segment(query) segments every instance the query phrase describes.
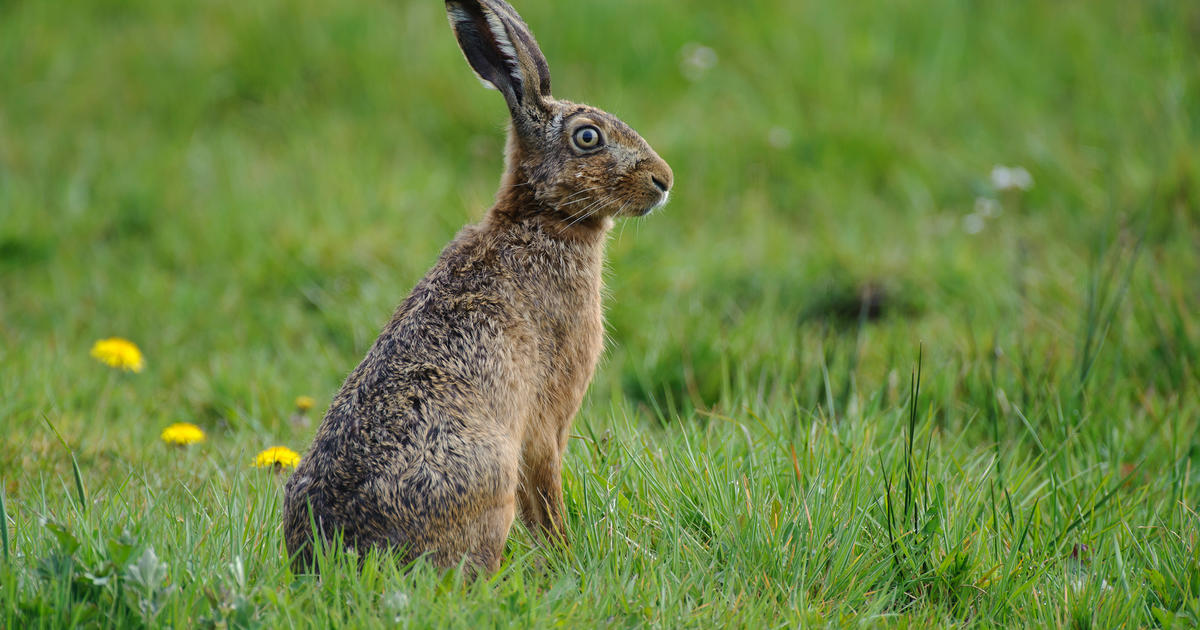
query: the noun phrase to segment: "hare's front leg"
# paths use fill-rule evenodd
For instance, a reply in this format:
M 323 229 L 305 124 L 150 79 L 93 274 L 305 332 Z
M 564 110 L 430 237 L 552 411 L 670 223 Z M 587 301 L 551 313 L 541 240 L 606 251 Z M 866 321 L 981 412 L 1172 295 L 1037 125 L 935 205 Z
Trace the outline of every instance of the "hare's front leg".
M 523 452 L 522 475 L 521 484 L 517 494 L 522 520 L 530 531 L 546 536 L 550 540 L 565 542 L 565 533 L 563 521 L 563 499 L 561 475 L 563 453 L 565 449 L 565 442 L 553 431 L 538 432 L 528 439 Z

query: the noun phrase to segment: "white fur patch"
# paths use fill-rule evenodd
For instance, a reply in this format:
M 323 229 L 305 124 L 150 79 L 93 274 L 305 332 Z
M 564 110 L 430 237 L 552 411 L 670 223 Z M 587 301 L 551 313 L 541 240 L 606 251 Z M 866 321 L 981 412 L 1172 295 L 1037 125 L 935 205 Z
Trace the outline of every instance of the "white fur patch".
M 661 199 L 651 207 L 650 211 L 656 210 L 666 205 L 669 199 L 670 195 L 669 191 L 662 193 Z
M 499 46 L 501 53 L 505 56 L 510 69 L 510 73 L 515 80 L 520 81 L 521 79 L 517 54 L 516 50 L 510 39 L 502 21 L 500 17 L 491 11 L 485 11 L 484 15 L 493 34 Z

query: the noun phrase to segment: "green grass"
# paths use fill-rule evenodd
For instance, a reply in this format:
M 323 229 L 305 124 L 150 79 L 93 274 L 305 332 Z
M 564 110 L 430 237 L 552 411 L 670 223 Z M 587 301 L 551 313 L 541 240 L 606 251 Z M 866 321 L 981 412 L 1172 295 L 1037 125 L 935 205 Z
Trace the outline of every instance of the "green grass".
M 557 95 L 614 110 L 643 134 L 673 166 L 678 187 L 664 212 L 618 226 L 609 245 L 609 348 L 576 423 L 565 474 L 570 549 L 542 550 L 517 526 L 500 574 L 477 582 L 369 557 L 360 575 L 346 554 L 330 554 L 323 583 L 288 571 L 280 530 L 281 476 L 249 467 L 257 450 L 279 443 L 303 450 L 315 429 L 293 421 L 293 398 L 314 395 L 319 413 L 401 300 L 457 229 L 487 208 L 501 170 L 503 103 L 470 76 L 437 2 L 0 0 L 0 627 L 128 626 L 693 627 L 1195 627 L 1200 621 L 1200 72 L 1200 4 L 1168 1 L 814 3 L 782 0 L 671 2 L 517 3 L 549 57 Z M 97 338 L 130 337 L 148 356 L 142 374 L 115 373 L 87 355 Z M 161 444 L 158 432 L 176 420 L 201 424 L 209 440 L 181 451 Z M 988 179 L 994 164 L 1023 165 L 1036 181 L 1029 192 L 996 191 Z M 696 43 L 713 49 L 717 63 L 703 73 L 682 63 Z M 983 198 L 1001 209 L 968 234 L 968 218 Z

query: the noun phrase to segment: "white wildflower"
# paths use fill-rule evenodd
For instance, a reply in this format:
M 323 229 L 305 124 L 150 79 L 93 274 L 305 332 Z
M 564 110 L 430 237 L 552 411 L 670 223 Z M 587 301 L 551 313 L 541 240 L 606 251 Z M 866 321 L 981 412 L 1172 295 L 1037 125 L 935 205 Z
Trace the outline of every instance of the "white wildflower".
M 974 203 L 974 213 L 989 219 L 998 216 L 1002 210 L 998 201 L 984 197 L 977 197 Z
M 990 176 L 993 187 L 1000 191 L 1018 190 L 1027 191 L 1033 187 L 1034 182 L 1030 173 L 1024 168 L 1020 166 L 1013 166 L 995 165 L 992 170 Z
M 963 229 L 968 234 L 978 234 L 985 228 L 985 222 L 983 217 L 976 213 L 967 214 L 963 219 Z
M 767 141 L 772 147 L 780 149 L 786 148 L 792 144 L 792 135 L 789 129 L 781 126 L 772 126 L 767 133 Z
M 691 81 L 698 81 L 717 64 L 718 58 L 716 51 L 709 47 L 696 43 L 687 43 L 680 50 L 680 68 L 683 75 Z

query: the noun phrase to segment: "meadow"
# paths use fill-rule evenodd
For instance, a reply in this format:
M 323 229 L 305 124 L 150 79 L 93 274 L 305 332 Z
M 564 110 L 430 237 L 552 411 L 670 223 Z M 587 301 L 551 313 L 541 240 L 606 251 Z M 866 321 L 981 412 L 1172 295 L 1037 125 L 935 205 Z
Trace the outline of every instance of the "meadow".
M 474 80 L 451 35 L 441 3 L 425 0 L 0 1 L 0 627 L 944 627 L 1195 628 L 1200 622 L 1200 3 L 1165 0 L 811 2 L 807 0 L 515 2 L 547 53 L 556 95 L 618 113 L 673 166 L 677 185 L 667 208 L 615 227 L 608 249 L 608 347 L 574 427 L 564 472 L 569 549 L 545 549 L 517 525 L 498 575 L 474 581 L 378 556 L 327 555 L 322 581 L 289 571 L 279 524 L 284 469 L 252 466 L 257 452 L 279 444 L 303 453 L 332 395 L 445 243 L 489 207 L 502 167 L 504 102 Z M 145 356 L 141 372 L 116 370 L 88 356 L 94 342 L 114 336 L 131 340 Z M 200 426 L 205 441 L 178 447 L 159 438 L 176 421 Z

